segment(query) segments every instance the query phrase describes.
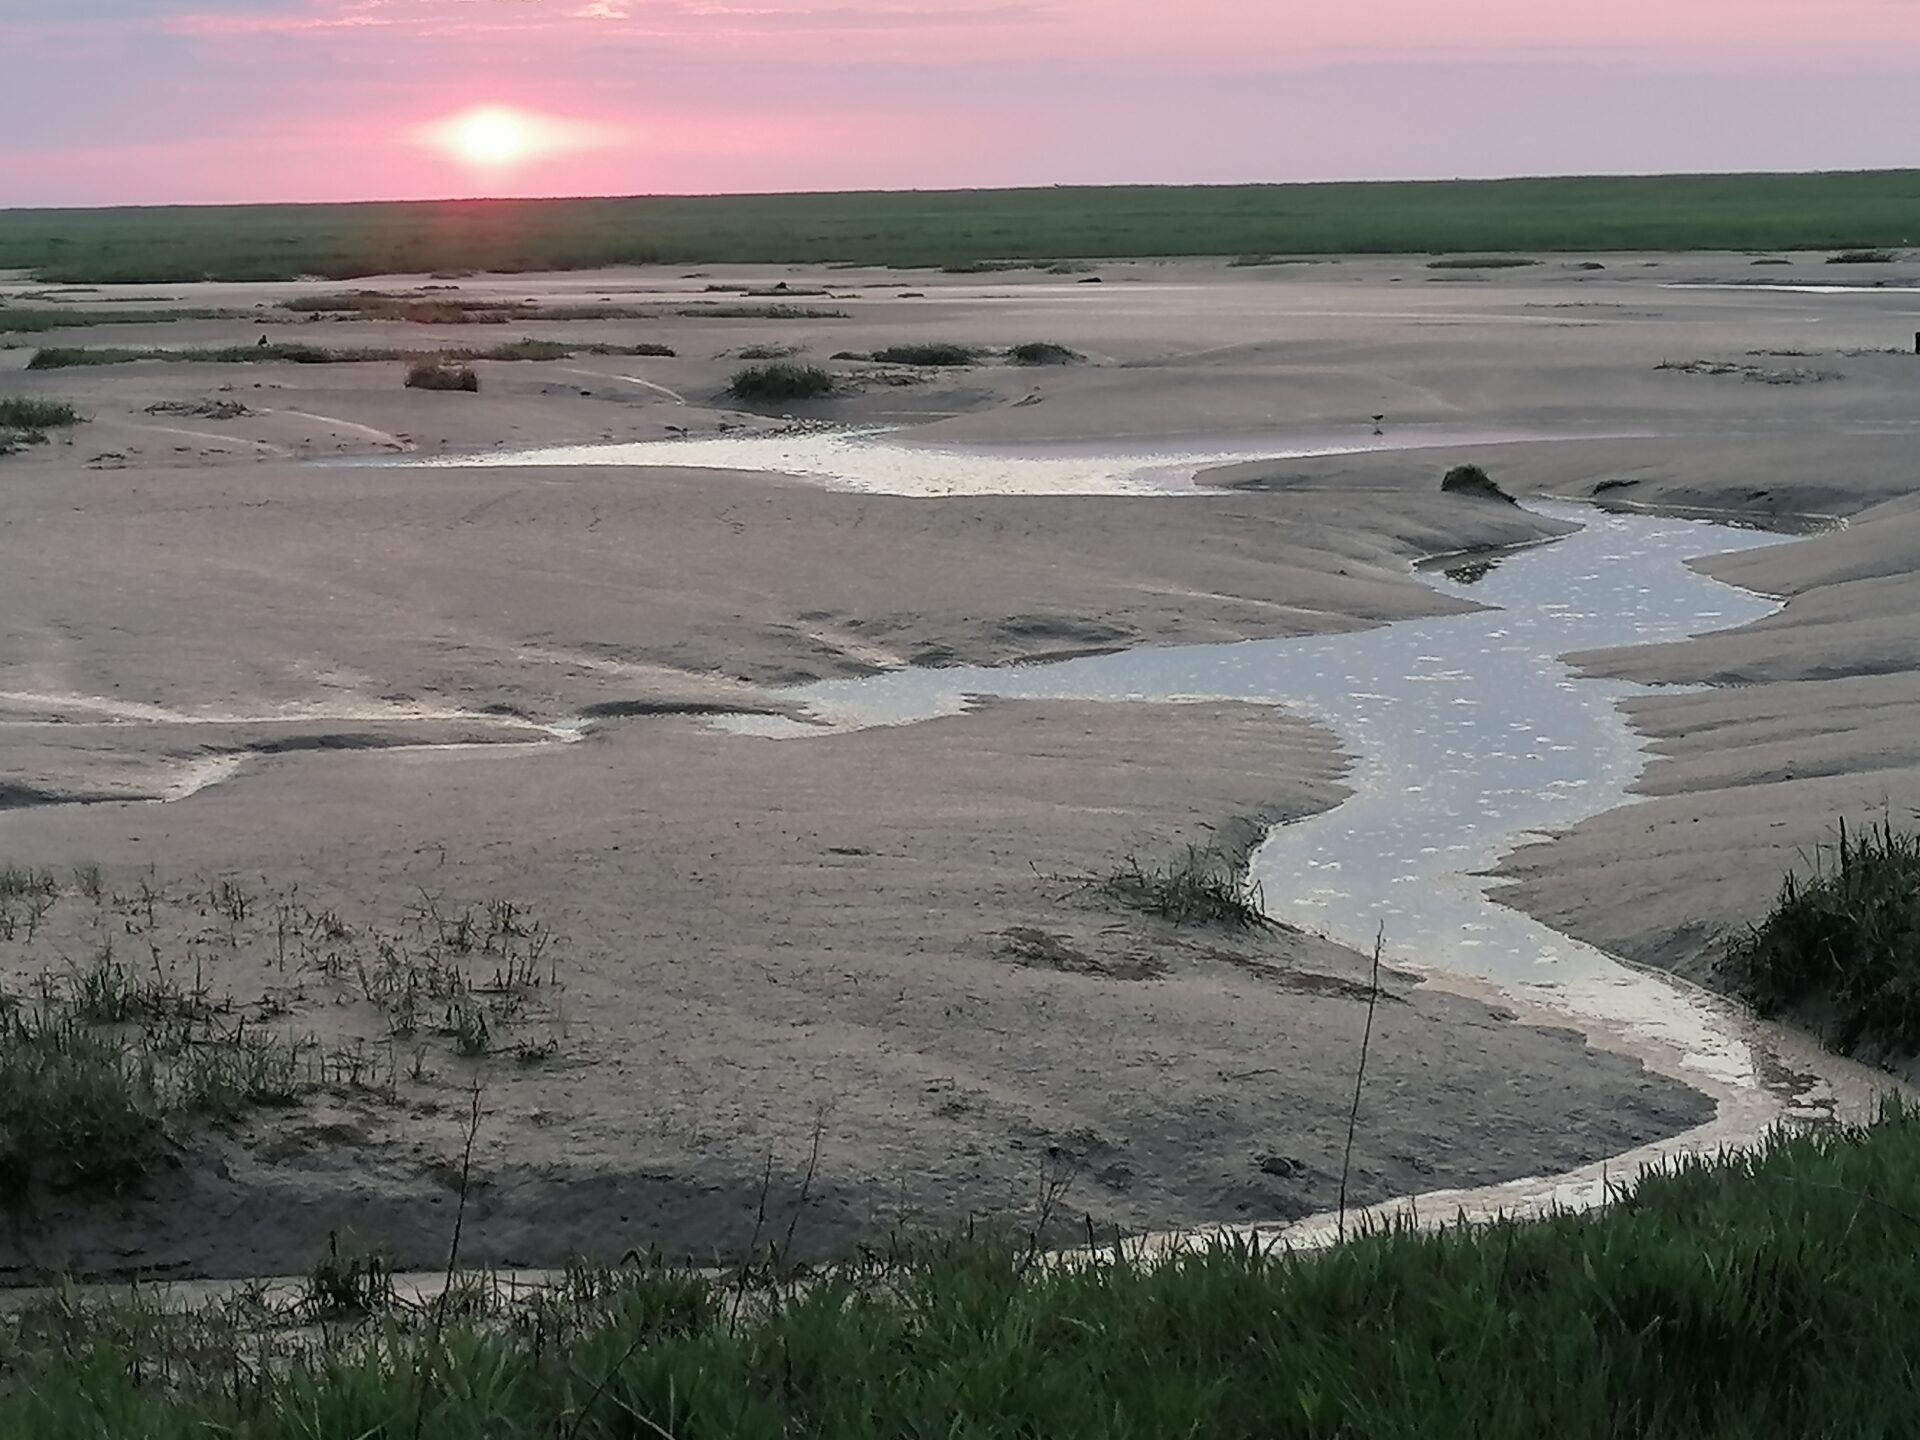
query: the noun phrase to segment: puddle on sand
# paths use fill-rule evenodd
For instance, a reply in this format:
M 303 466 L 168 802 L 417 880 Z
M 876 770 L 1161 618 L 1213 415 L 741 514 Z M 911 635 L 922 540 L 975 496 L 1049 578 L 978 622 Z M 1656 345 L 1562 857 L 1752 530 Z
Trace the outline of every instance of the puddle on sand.
M 1175 440 L 1144 438 L 1110 442 L 1057 442 L 1010 445 L 949 445 L 902 440 L 896 432 L 805 426 L 769 433 L 555 447 L 388 461 L 372 456 L 352 462 L 419 468 L 530 466 L 666 467 L 773 473 L 813 480 L 838 490 L 926 497 L 961 495 L 1161 494 L 1190 490 L 1199 471 L 1242 462 L 1472 445 L 1481 446 L 1601 437 L 1573 432 L 1390 425 L 1386 434 L 1373 435 L 1365 422 L 1345 429 L 1244 436 L 1190 436 Z

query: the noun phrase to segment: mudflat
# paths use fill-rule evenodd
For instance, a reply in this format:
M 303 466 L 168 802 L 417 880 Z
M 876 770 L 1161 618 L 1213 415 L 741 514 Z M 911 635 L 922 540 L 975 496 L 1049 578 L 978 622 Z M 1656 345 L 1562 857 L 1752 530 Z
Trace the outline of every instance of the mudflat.
M 620 307 L 622 319 L 516 321 L 510 334 L 677 352 L 476 364 L 478 395 L 403 389 L 399 363 L 135 363 L 6 373 L 6 388 L 72 400 L 91 421 L 0 461 L 0 862 L 89 876 L 0 945 L 8 992 L 101 954 L 167 974 L 211 1008 L 309 1047 L 296 1103 L 181 1133 L 175 1158 L 117 1196 L 38 1192 L 0 1246 L 5 1273 L 246 1274 L 300 1269 L 343 1230 L 414 1266 L 442 1261 L 477 1091 L 463 1253 L 475 1263 L 541 1264 L 648 1249 L 725 1260 L 771 1230 L 814 1255 L 975 1214 L 1142 1230 L 1306 1215 L 1336 1198 L 1370 989 L 1366 958 L 1294 930 L 1177 925 L 1131 906 L 1107 878 L 1210 849 L 1231 860 L 1270 825 L 1339 805 L 1353 757 L 1309 718 L 1250 704 L 996 702 L 938 722 L 784 742 L 714 729 L 714 711 L 782 710 L 779 684 L 912 665 L 1004 663 L 1131 646 L 1337 632 L 1463 608 L 1412 573 L 1422 555 L 1546 540 L 1562 527 L 1522 509 L 1439 492 L 1448 465 L 1479 462 L 1511 493 L 1849 522 L 1831 533 L 1712 562 L 1717 576 L 1790 599 L 1775 618 L 1698 642 L 1581 657 L 1593 672 L 1715 688 L 1632 702 L 1655 753 L 1640 801 L 1511 857 L 1514 903 L 1619 953 L 1707 974 L 1718 933 L 1757 915 L 1786 867 L 1841 814 L 1913 803 L 1914 517 L 1912 295 L 1768 290 L 1732 281 L 1833 282 L 1845 267 L 1607 255 L 1482 274 L 1396 258 L 1263 268 L 1200 261 L 1105 265 L 1087 279 L 776 269 L 471 278 L 459 295 Z M 1356 1201 L 1554 1172 L 1688 1128 L 1712 1102 L 1636 1059 L 1390 972 L 1380 1001 L 1349 1186 Z M 676 465 L 401 465 L 573 444 L 788 433 L 794 421 L 910 427 L 913 442 L 991 455 L 1081 445 L 1351 452 L 1249 460 L 1151 494 L 864 494 L 799 478 Z M 419 350 L 471 345 L 478 327 L 302 317 L 281 302 L 339 286 L 112 287 L 58 303 L 223 309 L 248 319 L 158 321 L 33 337 L 48 344 L 183 347 L 274 341 Z M 754 410 L 724 393 L 745 352 L 787 351 L 840 377 L 836 397 Z M 978 348 L 975 363 L 943 370 L 837 357 L 938 340 Z M 712 314 L 715 282 L 802 291 L 779 318 Z M 1074 364 L 1018 366 L 1005 347 L 1043 339 L 1073 350 Z

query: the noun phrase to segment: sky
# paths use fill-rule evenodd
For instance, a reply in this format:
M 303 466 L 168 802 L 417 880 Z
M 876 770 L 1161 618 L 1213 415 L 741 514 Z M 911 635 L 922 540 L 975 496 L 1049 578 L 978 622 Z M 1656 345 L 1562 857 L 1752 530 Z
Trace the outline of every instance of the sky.
M 0 0 L 0 207 L 1133 183 L 1189 183 L 1684 171 L 1850 169 L 1920 165 L 1920 0 L 1038 0 Z

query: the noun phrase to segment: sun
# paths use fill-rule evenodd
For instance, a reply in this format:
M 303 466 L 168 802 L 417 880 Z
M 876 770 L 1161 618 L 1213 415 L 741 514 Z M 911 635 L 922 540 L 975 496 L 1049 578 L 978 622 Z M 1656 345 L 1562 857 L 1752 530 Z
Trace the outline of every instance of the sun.
M 529 127 L 518 115 L 500 108 L 482 108 L 459 117 L 452 128 L 452 147 L 461 158 L 476 165 L 505 165 L 524 156 L 530 148 L 531 138 Z
M 408 141 L 471 172 L 481 184 L 509 183 L 520 173 L 557 159 L 624 144 L 627 132 L 618 124 L 552 115 L 499 104 L 474 105 L 409 127 L 403 134 Z

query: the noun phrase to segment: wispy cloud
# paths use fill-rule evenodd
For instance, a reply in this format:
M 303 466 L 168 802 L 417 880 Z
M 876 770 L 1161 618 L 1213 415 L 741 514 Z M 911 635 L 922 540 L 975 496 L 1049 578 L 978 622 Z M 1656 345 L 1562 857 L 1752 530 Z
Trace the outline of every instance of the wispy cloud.
M 157 0 L 119 0 L 131 7 L 122 19 L 145 19 L 168 33 L 192 37 L 378 30 L 398 34 L 538 34 L 561 42 L 583 26 L 641 37 L 717 38 L 786 33 L 863 33 L 1017 26 L 1045 19 L 1053 7 L 1036 3 L 845 5 L 786 4 L 722 5 L 634 0 L 581 0 L 551 4 L 538 0 L 246 0 L 225 4 L 167 4 Z

